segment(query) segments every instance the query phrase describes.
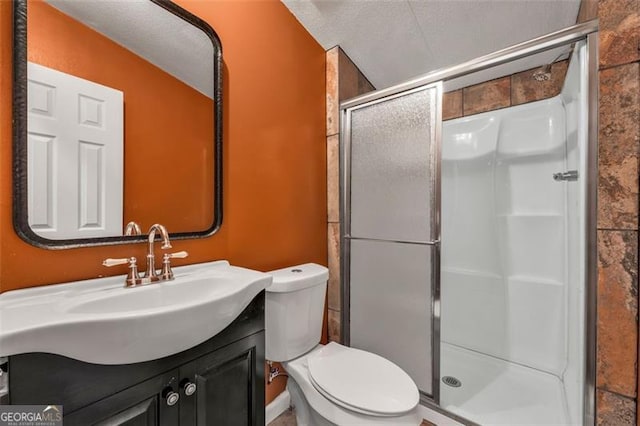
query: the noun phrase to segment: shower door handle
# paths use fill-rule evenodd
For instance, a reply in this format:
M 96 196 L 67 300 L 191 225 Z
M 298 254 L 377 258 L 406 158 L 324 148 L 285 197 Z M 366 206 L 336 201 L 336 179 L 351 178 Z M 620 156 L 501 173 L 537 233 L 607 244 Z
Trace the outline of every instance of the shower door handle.
M 556 181 L 577 181 L 578 179 L 578 171 L 576 170 L 570 170 L 570 171 L 554 173 L 552 178 Z

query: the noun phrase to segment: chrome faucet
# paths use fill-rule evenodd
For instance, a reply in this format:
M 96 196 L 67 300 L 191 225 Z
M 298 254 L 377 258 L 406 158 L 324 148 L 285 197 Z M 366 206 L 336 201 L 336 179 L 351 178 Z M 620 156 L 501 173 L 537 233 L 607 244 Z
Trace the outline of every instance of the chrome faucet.
M 171 280 L 174 278 L 170 263 L 170 258 L 184 258 L 188 256 L 187 251 L 181 251 L 176 253 L 164 254 L 161 274 L 158 275 L 155 265 L 154 243 L 157 231 L 159 232 L 163 242 L 161 249 L 167 249 L 172 247 L 169 238 L 169 234 L 164 226 L 159 224 L 154 224 L 149 228 L 148 243 L 147 264 L 147 269 L 145 273 L 142 277 L 138 274 L 136 257 L 117 259 L 106 259 L 102 264 L 108 267 L 125 264 L 129 264 L 129 273 L 125 279 L 125 287 L 131 287 L 150 283 L 158 281 Z M 134 222 L 130 222 L 127 226 L 127 230 L 131 227 L 132 231 L 140 227 Z
M 156 271 L 155 266 L 154 244 L 155 240 L 156 232 L 160 231 L 160 235 L 163 243 L 161 247 L 163 249 L 167 249 L 172 247 L 169 239 L 169 235 L 166 229 L 163 225 L 159 224 L 153 224 L 149 230 L 148 241 L 147 264 L 147 269 L 144 278 L 148 278 L 152 281 L 157 281 L 159 278 Z

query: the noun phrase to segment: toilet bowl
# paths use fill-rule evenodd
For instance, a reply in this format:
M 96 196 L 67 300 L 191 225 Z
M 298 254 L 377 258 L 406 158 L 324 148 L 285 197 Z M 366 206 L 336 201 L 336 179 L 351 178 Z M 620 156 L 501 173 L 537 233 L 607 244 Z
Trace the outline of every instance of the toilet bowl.
M 346 347 L 334 342 L 324 345 L 319 344 L 320 340 L 328 271 L 320 265 L 305 264 L 270 272 L 274 281 L 266 290 L 266 356 L 268 360 L 281 362 L 289 376 L 288 387 L 295 410 L 297 422 L 299 426 L 342 425 L 419 425 L 422 420 L 418 414 L 419 392 L 414 382 L 401 368 L 382 357 L 362 350 Z
M 383 358 L 367 352 L 345 347 L 333 342 L 325 346 L 319 345 L 307 354 L 288 362 L 282 363 L 289 376 L 288 387 L 299 425 L 402 425 L 418 425 L 421 421 L 415 409 L 419 401 L 419 395 L 414 383 L 399 367 Z M 349 355 L 354 363 L 362 362 L 356 372 L 352 368 L 354 364 L 347 362 L 340 368 L 333 368 L 344 360 L 342 355 Z M 336 356 L 334 361 L 330 359 L 322 366 L 327 354 Z M 379 362 L 369 362 L 369 356 L 375 356 Z M 351 370 L 350 374 L 345 374 L 345 370 Z

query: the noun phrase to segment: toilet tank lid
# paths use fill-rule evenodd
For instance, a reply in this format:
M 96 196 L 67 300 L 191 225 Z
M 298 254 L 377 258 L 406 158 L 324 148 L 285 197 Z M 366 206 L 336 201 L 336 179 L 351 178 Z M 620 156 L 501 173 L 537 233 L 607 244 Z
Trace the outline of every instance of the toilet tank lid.
M 266 292 L 289 292 L 296 291 L 326 283 L 328 278 L 328 270 L 326 267 L 312 263 L 308 263 L 300 265 L 288 267 L 273 271 L 266 272 L 274 277 L 272 284 L 266 288 Z

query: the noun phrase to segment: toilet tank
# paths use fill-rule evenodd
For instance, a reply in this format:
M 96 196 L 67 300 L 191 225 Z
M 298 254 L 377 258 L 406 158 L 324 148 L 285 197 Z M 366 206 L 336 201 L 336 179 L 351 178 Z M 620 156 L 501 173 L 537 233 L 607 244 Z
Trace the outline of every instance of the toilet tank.
M 266 359 L 273 361 L 287 361 L 298 357 L 311 350 L 320 342 L 321 338 L 325 298 L 328 276 L 328 269 L 317 264 L 309 263 L 268 272 L 273 278 L 272 284 L 266 288 L 265 317 L 266 339 Z

